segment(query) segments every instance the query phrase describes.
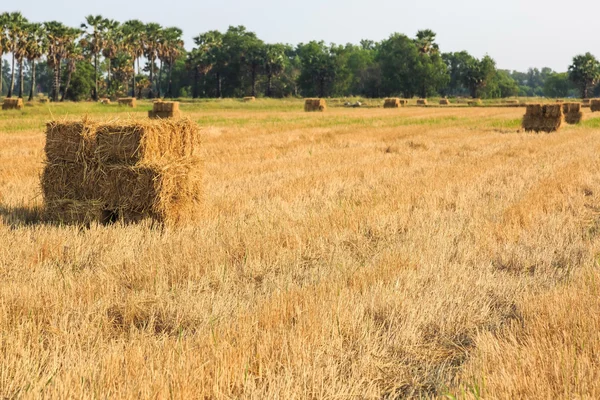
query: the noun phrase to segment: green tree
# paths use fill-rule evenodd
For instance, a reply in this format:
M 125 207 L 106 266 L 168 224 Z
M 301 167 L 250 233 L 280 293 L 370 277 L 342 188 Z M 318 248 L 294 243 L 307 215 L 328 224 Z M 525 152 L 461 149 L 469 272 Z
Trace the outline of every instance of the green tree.
M 70 86 L 73 73 L 76 71 L 76 68 L 80 61 L 83 61 L 83 51 L 78 42 L 77 39 L 81 32 L 76 29 L 68 29 L 65 33 L 65 48 L 64 56 L 67 66 L 67 74 L 64 88 L 61 99 L 60 101 L 64 101 Z
M 88 15 L 85 19 L 85 23 L 81 24 L 81 28 L 87 31 L 86 32 L 82 44 L 92 56 L 94 63 L 94 78 L 95 82 L 93 96 L 93 100 L 98 101 L 98 75 L 99 57 L 104 47 L 105 36 L 107 20 L 100 15 L 92 16 L 94 15 Z
M 583 55 L 574 56 L 572 64 L 568 67 L 568 74 L 569 78 L 580 90 L 582 98 L 587 98 L 589 92 L 598 81 L 600 77 L 600 64 L 596 58 L 589 52 Z
M 422 30 L 417 33 L 415 43 L 419 51 L 414 73 L 418 84 L 420 97 L 425 98 L 429 95 L 436 93 L 449 82 L 450 78 L 444 61 L 439 52 L 439 47 L 435 42 L 436 34 L 430 30 Z
M 27 21 L 20 12 L 14 12 L 6 15 L 5 25 L 6 33 L 6 40 L 7 48 L 12 56 L 11 75 L 10 84 L 7 97 L 11 98 L 13 93 L 15 82 L 15 61 L 20 58 L 24 57 L 25 37 L 25 27 Z
M 285 56 L 286 46 L 281 44 L 267 44 L 264 48 L 264 64 L 263 68 L 265 72 L 266 80 L 266 97 L 272 97 L 273 93 L 273 79 L 279 76 L 284 71 L 286 63 L 286 54 Z
M 148 60 L 150 77 L 149 76 L 150 86 L 148 96 L 151 99 L 156 97 L 157 91 L 155 68 L 155 60 L 157 59 L 159 50 L 163 27 L 157 23 L 149 23 L 145 25 L 144 36 L 145 47 L 144 54 Z
M 136 97 L 136 62 L 138 75 L 140 71 L 139 64 L 139 59 L 143 56 L 145 44 L 144 43 L 144 24 L 138 20 L 130 20 L 123 23 L 122 30 L 123 40 L 121 44 L 124 51 L 132 58 L 133 68 L 132 91 L 131 97 Z
M 36 77 L 36 63 L 42 58 L 46 52 L 47 45 L 47 41 L 42 24 L 30 24 L 28 31 L 26 50 L 26 57 L 31 67 L 30 90 L 28 101 L 32 101 L 35 93 Z
M 466 72 L 463 78 L 465 86 L 469 89 L 471 97 L 475 98 L 480 97 L 482 91 L 494 77 L 496 72 L 496 65 L 494 60 L 486 54 L 480 61 L 474 58 L 467 63 L 466 68 Z
M 4 81 L 3 68 L 5 68 L 4 64 L 3 55 L 10 51 L 8 37 L 6 32 L 9 16 L 8 12 L 0 13 L 0 96 L 3 92 L 3 81 Z
M 168 81 L 165 97 L 173 97 L 172 76 L 173 69 L 175 62 L 180 55 L 184 52 L 182 36 L 183 33 L 181 29 L 174 27 L 170 27 L 165 29 L 164 28 L 159 53 L 159 57 L 161 61 L 161 71 L 160 75 L 162 75 L 162 67 L 163 63 L 166 64 L 168 69 L 167 74 Z
M 380 64 L 382 79 L 382 96 L 401 95 L 408 98 L 412 97 L 421 90 L 415 76 L 419 55 L 419 49 L 414 41 L 403 34 L 395 33 L 381 43 L 377 57 L 377 60 Z
M 550 97 L 556 98 L 563 97 L 569 97 L 576 88 L 573 83 L 569 79 L 569 74 L 565 72 L 566 73 L 553 73 L 547 77 L 544 83 L 544 92 L 545 96 Z
M 297 48 L 298 55 L 302 66 L 302 70 L 299 77 L 301 89 L 311 96 L 316 95 L 320 97 L 324 97 L 331 91 L 331 87 L 337 73 L 336 53 L 322 41 L 312 41 L 306 44 L 299 44 Z
M 444 95 L 451 95 L 456 96 L 468 94 L 470 89 L 465 85 L 468 66 L 474 61 L 474 57 L 465 51 L 461 51 L 462 52 L 446 53 L 442 54 L 442 58 L 446 64 L 449 75 L 449 80 L 447 85 L 442 91 Z

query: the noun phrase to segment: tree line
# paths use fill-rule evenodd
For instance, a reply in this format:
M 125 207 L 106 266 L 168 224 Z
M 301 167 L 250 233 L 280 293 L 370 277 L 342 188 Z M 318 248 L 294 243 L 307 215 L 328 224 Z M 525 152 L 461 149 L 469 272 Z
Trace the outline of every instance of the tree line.
M 436 42 L 436 34 L 430 30 L 421 30 L 412 38 L 398 32 L 379 42 L 364 39 L 358 44 L 339 45 L 316 41 L 296 45 L 267 43 L 243 26 L 232 26 L 225 32 L 215 30 L 202 33 L 193 38 L 193 48 L 187 52 L 184 46 L 182 29 L 134 20 L 120 22 L 97 15 L 87 16 L 79 27 L 69 27 L 57 21 L 38 23 L 29 22 L 20 12 L 0 13 L 0 57 L 9 54 L 9 60 L 0 61 L 0 95 L 34 98 L 37 91 L 47 93 L 53 101 L 98 99 L 102 97 L 130 96 L 139 98 L 174 97 L 211 98 L 253 96 L 278 97 L 294 96 L 315 97 L 359 96 L 376 98 L 392 96 L 406 97 L 461 96 L 496 98 L 516 96 L 583 97 L 600 94 L 600 62 L 589 53 L 575 57 L 567 72 L 558 73 L 548 68 L 531 69 L 526 72 L 500 70 L 491 56 L 487 55 L 479 59 L 466 52 L 442 52 Z

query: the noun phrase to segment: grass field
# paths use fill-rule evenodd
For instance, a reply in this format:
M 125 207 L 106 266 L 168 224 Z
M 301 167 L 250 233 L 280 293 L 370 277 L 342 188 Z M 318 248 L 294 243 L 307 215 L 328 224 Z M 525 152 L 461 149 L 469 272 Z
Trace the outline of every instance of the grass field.
M 30 107 L 21 112 L 0 112 L 0 398 L 248 398 L 315 399 L 435 397 L 462 398 L 600 398 L 600 180 L 600 120 L 585 109 L 585 122 L 546 136 L 519 132 L 523 108 L 405 108 L 396 110 L 331 108 L 327 113 L 304 113 L 298 100 L 242 102 L 229 100 L 183 104 L 182 112 L 202 125 L 206 174 L 204 223 L 177 231 L 153 229 L 151 224 L 73 227 L 41 224 L 39 176 L 43 163 L 44 122 L 52 116 L 124 117 L 130 110 L 94 104 L 64 104 Z M 143 103 L 132 115 L 143 117 L 151 104 Z

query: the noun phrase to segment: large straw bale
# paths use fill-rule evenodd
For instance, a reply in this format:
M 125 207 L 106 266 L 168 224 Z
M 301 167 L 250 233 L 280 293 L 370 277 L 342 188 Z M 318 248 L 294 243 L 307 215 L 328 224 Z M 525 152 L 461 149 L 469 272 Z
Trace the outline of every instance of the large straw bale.
M 179 109 L 179 102 L 157 101 L 153 103 L 153 110 L 148 112 L 148 117 L 154 119 L 178 118 L 182 115 Z
M 40 98 L 38 100 L 39 102 L 44 104 L 49 102 L 49 99 L 45 97 Z
M 526 113 L 523 118 L 522 125 L 525 131 L 544 132 L 548 133 L 556 131 L 561 127 L 563 119 L 563 112 L 561 104 L 550 104 L 546 105 L 536 104 L 529 104 L 526 108 Z
M 563 103 L 562 105 L 563 109 L 563 113 L 565 118 L 565 122 L 568 124 L 576 124 L 580 123 L 583 117 L 583 114 L 581 110 L 581 103 Z
M 600 99 L 591 99 L 590 102 L 590 108 L 592 112 L 595 112 L 600 111 Z
M 86 165 L 82 163 L 70 162 L 51 163 L 47 162 L 40 178 L 43 196 L 46 201 L 54 201 L 62 199 L 67 199 L 81 201 L 93 200 L 97 199 L 96 189 L 98 182 L 99 175 L 94 164 Z
M 159 160 L 173 160 L 179 158 L 193 156 L 199 150 L 200 142 L 200 134 L 197 125 L 188 119 L 160 119 L 154 120 L 101 124 L 97 127 L 95 156 L 100 164 L 117 164 L 134 165 L 146 162 L 155 162 Z
M 253 96 L 243 97 L 243 102 L 253 102 L 257 99 Z
M 104 206 L 101 202 L 95 201 L 79 201 L 68 199 L 60 200 L 47 200 L 45 203 L 45 209 L 44 216 L 46 220 L 67 225 L 86 225 L 103 222 L 104 216 Z
M 304 108 L 306 112 L 314 112 L 319 111 L 321 112 L 326 111 L 327 107 L 326 102 L 324 99 L 316 98 L 308 98 L 310 99 L 305 99 L 305 104 Z
M 119 106 L 125 106 L 135 108 L 136 106 L 136 98 L 119 98 L 118 101 Z
M 398 108 L 402 106 L 401 102 L 399 98 L 386 98 L 385 100 L 384 98 L 384 103 L 383 107 L 386 108 Z
M 45 151 L 47 159 L 50 163 L 67 162 L 78 162 L 85 163 L 92 160 L 95 149 L 96 142 L 95 138 L 96 134 L 97 123 L 85 118 L 81 121 L 76 122 L 62 121 L 53 121 L 46 124 L 46 138 Z
M 450 105 L 450 103 L 448 99 L 444 98 L 445 99 L 440 99 L 439 104 L 442 105 Z
M 108 98 L 103 98 L 99 99 L 99 101 L 101 104 L 107 105 L 111 104 L 111 100 Z
M 23 100 L 22 98 L 5 98 L 2 105 L 2 110 L 19 110 L 23 109 L 24 105 Z
M 427 105 L 428 103 L 426 99 L 418 99 L 417 101 L 417 105 Z

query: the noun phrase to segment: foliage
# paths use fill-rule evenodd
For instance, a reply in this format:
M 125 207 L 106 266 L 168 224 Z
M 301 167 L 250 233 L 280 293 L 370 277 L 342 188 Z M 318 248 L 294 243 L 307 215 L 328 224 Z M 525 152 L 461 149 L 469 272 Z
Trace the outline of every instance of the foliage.
M 578 55 L 573 58 L 573 61 L 568 70 L 569 79 L 580 89 L 582 98 L 587 98 L 590 91 L 596 83 L 597 84 L 600 77 L 600 62 L 589 52 L 583 55 Z

